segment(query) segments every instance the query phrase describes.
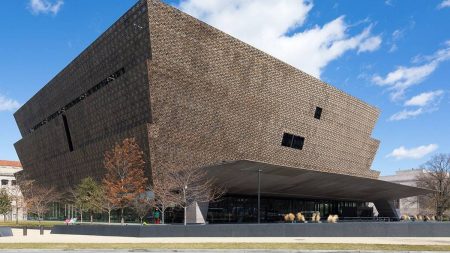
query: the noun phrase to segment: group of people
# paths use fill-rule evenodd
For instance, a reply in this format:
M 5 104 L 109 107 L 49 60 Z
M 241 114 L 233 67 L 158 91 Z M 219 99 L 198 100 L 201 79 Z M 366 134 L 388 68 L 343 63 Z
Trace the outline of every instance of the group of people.
M 68 225 L 73 224 L 71 225 L 76 224 L 77 220 L 77 218 L 69 218 L 71 219 L 67 218 L 66 218 L 64 222 L 67 226 Z
M 157 209 L 156 208 L 153 212 L 153 220 L 154 224 L 160 224 L 160 211 Z M 145 221 L 144 220 L 143 225 L 147 225 L 149 224 Z

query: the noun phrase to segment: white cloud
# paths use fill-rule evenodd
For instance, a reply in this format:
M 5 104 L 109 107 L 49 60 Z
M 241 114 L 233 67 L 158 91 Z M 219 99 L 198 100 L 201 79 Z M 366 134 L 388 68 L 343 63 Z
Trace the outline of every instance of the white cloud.
M 443 0 L 438 6 L 439 9 L 446 8 L 446 7 L 450 7 L 450 0 Z
M 405 106 L 427 106 L 440 97 L 444 94 L 444 91 L 440 90 L 436 90 L 438 91 L 425 92 L 415 96 L 405 102 Z
M 382 41 L 381 37 L 372 35 L 370 25 L 357 35 L 349 36 L 350 25 L 346 24 L 343 15 L 321 26 L 315 26 L 309 29 L 298 30 L 304 23 L 313 6 L 312 2 L 304 0 L 230 0 L 226 1 L 220 0 L 182 0 L 179 6 L 182 10 L 235 37 L 288 63 L 319 78 L 324 67 L 350 50 L 354 50 L 358 52 L 369 52 L 378 49 Z
M 381 44 L 382 40 L 380 36 L 373 36 L 364 41 L 359 47 L 358 49 L 358 53 L 363 52 L 370 51 L 368 52 L 378 49 Z
M 398 48 L 397 42 L 404 37 L 405 31 L 406 30 L 402 30 L 398 29 L 394 31 L 391 36 L 391 43 L 390 41 L 391 46 L 389 51 L 390 53 L 395 52 Z
M 6 97 L 0 94 L 0 112 L 3 111 L 12 111 L 19 108 L 20 107 L 20 103 L 17 101 Z
M 39 14 L 46 14 L 51 13 L 55 16 L 57 14 L 64 3 L 63 0 L 52 1 L 48 0 L 29 0 L 29 7 L 32 13 L 36 15 Z
M 428 144 L 430 145 L 425 145 L 413 148 L 408 149 L 403 146 L 400 147 L 395 149 L 389 154 L 388 153 L 387 157 L 392 157 L 398 160 L 405 159 L 420 159 L 438 149 L 438 145 L 434 144 Z
M 390 53 L 394 52 L 398 50 L 398 48 L 397 44 L 393 43 L 390 48 L 389 50 L 389 54 Z
M 382 86 L 387 86 L 390 91 L 391 99 L 395 101 L 403 98 L 404 94 L 407 89 L 413 85 L 418 84 L 425 80 L 428 76 L 434 72 L 439 65 L 441 63 L 450 59 L 450 46 L 447 45 L 447 47 L 443 49 L 439 50 L 432 55 L 423 57 L 419 57 L 425 61 L 422 65 L 409 67 L 401 66 L 397 67 L 395 70 L 389 73 L 384 77 L 376 75 L 371 80 L 376 84 Z
M 392 115 L 389 119 L 389 121 L 396 121 L 403 120 L 416 117 L 422 114 L 429 113 L 433 112 L 439 109 L 438 107 L 442 97 L 444 94 L 444 90 L 437 90 L 435 91 L 425 92 L 415 96 L 407 100 L 403 105 L 404 107 L 413 106 L 420 107 L 413 110 L 409 109 L 405 109 Z
M 392 115 L 389 119 L 391 121 L 396 121 L 403 120 L 415 117 L 424 113 L 426 111 L 422 108 L 420 108 L 413 110 L 409 110 L 405 109 Z
M 422 114 L 429 113 L 433 112 L 439 109 L 438 107 L 444 92 L 443 90 L 437 90 L 435 91 L 425 92 L 415 96 L 404 102 L 404 106 L 407 107 L 415 106 L 420 108 L 413 110 L 409 109 L 405 109 L 392 115 L 389 119 L 391 121 L 396 121 L 403 120 L 416 117 Z
M 392 38 L 395 42 L 396 41 L 400 39 L 404 36 L 405 31 L 404 30 L 400 30 L 399 29 L 395 30 L 392 34 Z
M 411 86 L 417 84 L 421 82 L 433 72 L 437 68 L 437 63 L 431 62 L 432 63 L 425 64 L 421 66 L 411 67 L 406 67 L 402 66 L 398 67 L 393 71 L 387 74 L 385 78 L 377 75 L 373 77 L 373 81 L 377 84 L 381 86 L 390 86 L 389 88 L 391 91 L 391 97 L 393 100 L 397 100 L 403 97 L 405 90 Z

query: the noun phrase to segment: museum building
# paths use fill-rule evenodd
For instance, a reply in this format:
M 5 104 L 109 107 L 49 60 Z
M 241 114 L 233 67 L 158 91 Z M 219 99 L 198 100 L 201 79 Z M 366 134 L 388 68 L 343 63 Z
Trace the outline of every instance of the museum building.
M 398 217 L 392 200 L 428 193 L 428 190 L 377 180 L 379 173 L 370 169 L 380 141 L 372 138 L 371 134 L 379 115 L 378 109 L 329 85 L 178 10 L 157 0 L 141 0 L 136 4 L 17 111 L 14 115 L 22 136 L 15 146 L 24 169 L 38 182 L 54 185 L 62 190 L 72 186 L 89 176 L 100 180 L 106 171 L 103 164 L 104 152 L 125 138 L 135 137 L 144 153 L 147 177 L 151 178 L 152 170 L 164 169 L 168 166 L 198 168 L 204 168 L 217 183 L 226 186 L 227 194 L 221 201 L 196 206 L 189 217 L 191 223 L 206 219 L 210 222 L 255 222 L 256 218 L 258 183 L 261 197 L 261 222 L 279 221 L 284 213 L 321 211 L 323 217 L 330 213 L 343 217 L 370 216 L 372 212 L 366 203 L 373 202 L 381 216 Z

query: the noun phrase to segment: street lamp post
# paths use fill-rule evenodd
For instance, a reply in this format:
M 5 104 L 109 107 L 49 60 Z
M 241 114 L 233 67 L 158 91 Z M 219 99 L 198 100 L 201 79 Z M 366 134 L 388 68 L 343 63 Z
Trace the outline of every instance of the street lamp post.
M 257 206 L 258 210 L 257 215 L 258 215 L 257 219 L 259 225 L 260 223 L 260 217 L 261 219 L 260 212 L 260 203 L 261 191 L 260 187 L 261 189 L 261 174 L 262 170 L 260 169 L 258 169 L 258 208 Z
M 183 194 L 184 210 L 184 226 L 187 226 L 187 213 L 186 215 L 187 210 L 186 201 L 187 203 L 186 198 L 186 192 L 188 187 L 189 186 L 185 185 L 183 190 Z

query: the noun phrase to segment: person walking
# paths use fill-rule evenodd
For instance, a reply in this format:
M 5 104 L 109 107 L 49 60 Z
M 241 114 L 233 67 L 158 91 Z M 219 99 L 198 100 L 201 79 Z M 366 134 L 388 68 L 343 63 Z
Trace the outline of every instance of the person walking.
M 155 209 L 153 216 L 154 216 L 154 220 L 155 224 L 160 224 L 160 213 L 158 209 Z

